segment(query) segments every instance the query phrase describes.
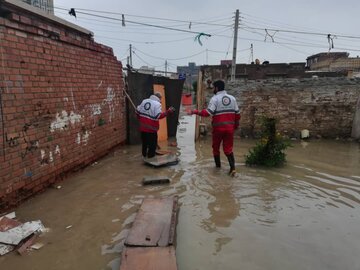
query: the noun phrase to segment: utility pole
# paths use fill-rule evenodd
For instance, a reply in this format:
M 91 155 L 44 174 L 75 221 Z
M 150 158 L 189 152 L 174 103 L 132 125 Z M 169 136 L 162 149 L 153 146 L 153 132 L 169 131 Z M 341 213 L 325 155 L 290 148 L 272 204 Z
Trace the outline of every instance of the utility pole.
M 129 56 L 130 65 L 132 68 L 132 46 L 130 43 L 129 48 L 130 53 Z
M 251 63 L 253 63 L 254 62 L 253 57 L 253 45 L 252 43 L 250 48 L 251 50 Z
M 167 69 L 168 63 L 167 65 L 167 60 L 165 60 L 165 76 L 167 76 Z
M 237 44 L 238 35 L 239 17 L 239 11 L 237 8 L 235 18 L 234 35 L 233 52 L 232 64 L 231 73 L 231 81 L 234 81 L 235 79 L 236 66 L 236 62 Z

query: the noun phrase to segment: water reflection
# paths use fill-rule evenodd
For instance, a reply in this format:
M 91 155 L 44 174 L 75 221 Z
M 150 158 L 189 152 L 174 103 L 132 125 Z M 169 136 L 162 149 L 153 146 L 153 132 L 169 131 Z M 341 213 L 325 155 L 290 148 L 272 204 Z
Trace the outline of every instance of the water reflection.
M 231 180 L 229 179 L 217 179 L 218 183 L 214 182 L 210 183 L 208 188 L 208 194 L 212 196 L 211 202 L 208 203 L 209 217 L 202 221 L 202 226 L 206 231 L 211 232 L 217 231 L 220 228 L 225 228 L 230 226 L 232 221 L 240 215 L 240 203 L 234 196 L 232 191 L 233 189 L 231 182 L 226 182 Z

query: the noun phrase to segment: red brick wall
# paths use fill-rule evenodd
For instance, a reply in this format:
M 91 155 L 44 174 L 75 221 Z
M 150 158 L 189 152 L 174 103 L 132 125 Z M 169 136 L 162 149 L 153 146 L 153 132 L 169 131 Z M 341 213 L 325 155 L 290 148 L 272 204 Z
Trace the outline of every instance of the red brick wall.
M 84 166 L 105 154 L 115 146 L 124 142 L 126 138 L 125 108 L 123 93 L 122 67 L 115 57 L 111 48 L 96 43 L 86 34 L 26 12 L 11 7 L 5 18 L 0 17 L 0 152 L 0 209 L 13 205 L 44 188 L 69 172 Z

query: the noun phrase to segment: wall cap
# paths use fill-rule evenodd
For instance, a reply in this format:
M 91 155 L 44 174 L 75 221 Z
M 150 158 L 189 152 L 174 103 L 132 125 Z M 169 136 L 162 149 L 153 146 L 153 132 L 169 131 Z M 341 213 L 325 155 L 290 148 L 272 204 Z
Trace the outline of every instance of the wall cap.
M 90 31 L 84 28 L 72 23 L 58 17 L 52 14 L 46 12 L 40 9 L 18 0 L 1 0 L 0 3 L 3 2 L 1 3 L 7 4 L 34 14 L 41 17 L 52 21 L 61 25 L 72 29 L 82 33 L 90 36 L 94 36 L 93 32 Z

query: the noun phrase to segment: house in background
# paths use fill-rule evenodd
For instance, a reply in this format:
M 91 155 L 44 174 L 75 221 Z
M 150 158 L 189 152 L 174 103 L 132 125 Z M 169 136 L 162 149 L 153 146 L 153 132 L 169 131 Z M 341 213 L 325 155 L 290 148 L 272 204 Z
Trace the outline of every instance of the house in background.
M 192 89 L 192 86 L 193 82 L 197 82 L 198 78 L 198 74 L 200 69 L 200 66 L 197 66 L 196 63 L 192 62 L 189 62 L 188 66 L 178 66 L 177 68 L 177 72 L 181 78 L 185 78 L 184 88 L 185 87 L 189 89 Z
M 356 76 L 356 74 L 360 74 L 360 57 L 349 57 L 349 53 L 345 52 L 328 52 L 326 53 L 320 53 L 307 57 L 307 68 L 311 71 L 337 72 L 347 72 L 348 76 Z

